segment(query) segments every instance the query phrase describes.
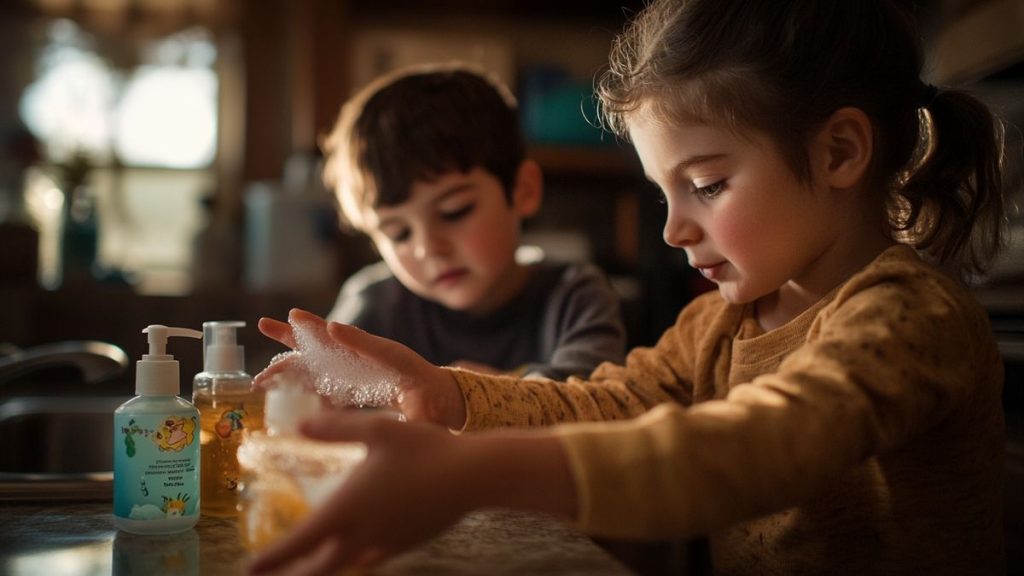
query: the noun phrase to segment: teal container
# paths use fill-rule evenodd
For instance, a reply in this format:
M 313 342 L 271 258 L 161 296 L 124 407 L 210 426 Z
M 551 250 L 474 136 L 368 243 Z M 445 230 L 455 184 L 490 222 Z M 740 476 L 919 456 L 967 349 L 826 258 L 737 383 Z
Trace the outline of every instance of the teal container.
M 195 406 L 177 395 L 180 391 L 178 362 L 165 352 L 167 338 L 174 335 L 201 338 L 202 332 L 151 324 L 143 332 L 149 334 L 149 350 L 136 365 L 136 397 L 119 406 L 114 413 L 113 477 L 114 524 L 119 529 L 134 534 L 167 534 L 186 531 L 195 526 L 200 516 L 200 428 L 199 413 Z
M 191 403 L 177 396 L 139 396 L 120 406 L 114 413 L 114 516 L 117 528 L 136 534 L 155 534 L 185 531 L 193 527 L 200 517 L 199 466 L 200 427 L 198 411 Z
M 558 146 L 601 147 L 611 145 L 616 141 L 597 126 L 598 114 L 591 80 L 585 79 L 574 79 L 561 69 L 538 66 L 526 70 L 520 95 L 521 113 L 524 135 L 530 143 Z

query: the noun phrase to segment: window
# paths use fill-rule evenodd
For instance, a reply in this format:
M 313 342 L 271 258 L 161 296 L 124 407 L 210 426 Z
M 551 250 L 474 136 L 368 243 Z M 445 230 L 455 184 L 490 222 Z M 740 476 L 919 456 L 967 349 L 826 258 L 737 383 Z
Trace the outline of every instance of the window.
M 169 294 L 188 292 L 192 238 L 203 223 L 200 202 L 215 186 L 212 168 L 217 153 L 218 81 L 214 68 L 218 52 L 207 30 L 195 27 L 136 45 L 105 38 L 102 53 L 97 39 L 70 20 L 60 19 L 50 23 L 45 47 L 39 54 L 35 80 L 23 93 L 20 109 L 23 120 L 41 144 L 47 161 L 27 180 L 26 203 L 42 229 L 41 272 L 43 285 L 53 288 L 64 282 L 71 256 L 56 238 L 92 227 L 91 254 L 88 233 L 75 238 L 77 257 L 91 258 L 88 267 L 93 276 L 129 279 L 139 292 Z M 134 62 L 119 68 L 111 65 L 111 60 Z

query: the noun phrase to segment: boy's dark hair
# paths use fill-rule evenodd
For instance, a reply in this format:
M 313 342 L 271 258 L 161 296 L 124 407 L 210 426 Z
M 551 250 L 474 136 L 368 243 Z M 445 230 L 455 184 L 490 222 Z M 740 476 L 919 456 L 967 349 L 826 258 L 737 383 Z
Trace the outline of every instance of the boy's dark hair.
M 344 104 L 332 132 L 322 144 L 325 155 L 324 181 L 337 194 L 342 220 L 361 229 L 362 211 L 367 208 L 397 205 L 407 200 L 414 180 L 427 180 L 453 170 L 465 172 L 480 166 L 498 179 L 510 201 L 517 171 L 525 156 L 525 146 L 514 98 L 505 86 L 478 71 L 459 62 L 406 68 L 379 78 L 361 90 Z
M 1003 244 L 1005 220 L 1002 181 L 1002 126 L 982 103 L 962 91 L 935 88 L 920 81 L 923 53 L 911 13 L 895 0 L 844 0 L 836 3 L 817 0 L 654 0 L 615 41 L 608 68 L 597 83 L 598 96 L 605 126 L 625 138 L 630 114 L 649 114 L 668 120 L 688 118 L 724 124 L 738 133 L 751 128 L 771 136 L 794 173 L 806 180 L 810 175 L 805 139 L 837 109 L 848 106 L 862 109 L 872 121 L 874 138 L 868 181 L 885 194 L 893 236 L 962 273 L 982 273 Z

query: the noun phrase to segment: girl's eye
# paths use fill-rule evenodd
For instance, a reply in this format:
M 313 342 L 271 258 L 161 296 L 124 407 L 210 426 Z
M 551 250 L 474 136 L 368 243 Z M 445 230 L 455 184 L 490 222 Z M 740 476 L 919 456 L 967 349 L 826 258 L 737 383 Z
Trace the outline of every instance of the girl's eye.
M 706 199 L 711 199 L 719 195 L 724 188 L 724 181 L 719 181 L 706 186 L 696 187 L 695 186 L 694 193 Z
M 470 214 L 475 209 L 475 204 L 471 203 L 454 210 L 444 211 L 440 214 L 442 218 L 447 221 L 457 221 Z

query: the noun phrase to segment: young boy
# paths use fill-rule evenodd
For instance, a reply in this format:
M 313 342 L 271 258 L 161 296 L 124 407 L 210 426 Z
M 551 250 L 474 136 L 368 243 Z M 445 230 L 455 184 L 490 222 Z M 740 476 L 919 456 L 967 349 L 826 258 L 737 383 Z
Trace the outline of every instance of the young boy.
M 382 77 L 360 91 L 343 106 L 335 128 L 326 141 L 325 179 L 336 192 L 344 222 L 368 235 L 384 260 L 354 274 L 344 285 L 329 318 L 405 344 L 438 365 L 454 365 L 483 372 L 507 372 L 558 379 L 587 374 L 602 361 L 622 361 L 626 339 L 617 298 L 603 273 L 593 265 L 522 264 L 516 258 L 522 220 L 535 214 L 541 205 L 543 186 L 540 168 L 525 152 L 514 99 L 506 88 L 464 65 L 450 64 L 407 68 Z

